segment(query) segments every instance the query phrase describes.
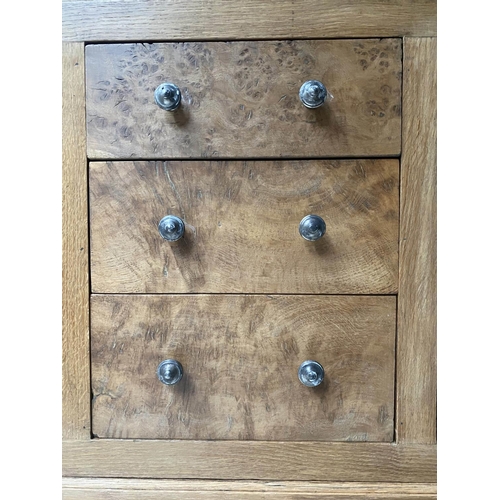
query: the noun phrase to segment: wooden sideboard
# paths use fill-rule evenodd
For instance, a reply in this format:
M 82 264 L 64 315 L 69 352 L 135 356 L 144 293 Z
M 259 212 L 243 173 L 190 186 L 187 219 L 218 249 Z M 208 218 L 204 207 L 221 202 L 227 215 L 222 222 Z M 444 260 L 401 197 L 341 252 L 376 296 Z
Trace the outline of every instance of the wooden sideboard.
M 317 498 L 432 499 L 436 493 L 436 2 L 313 2 L 152 1 L 75 0 L 63 2 L 63 493 L 64 499 L 143 498 Z M 323 105 L 313 110 L 302 105 L 298 94 L 301 84 L 311 79 L 321 80 L 329 93 Z M 177 111 L 165 111 L 155 103 L 154 88 L 168 80 L 178 85 L 183 99 Z M 307 387 L 296 374 L 300 364 L 310 359 L 320 363 L 325 375 L 316 387 Z M 326 222 L 326 233 L 314 242 L 301 237 L 299 222 L 314 213 Z M 167 358 L 182 362 L 183 376 L 175 385 L 162 385 L 158 365 Z M 184 235 L 179 241 L 166 241 L 158 226 L 165 215 L 182 219 Z

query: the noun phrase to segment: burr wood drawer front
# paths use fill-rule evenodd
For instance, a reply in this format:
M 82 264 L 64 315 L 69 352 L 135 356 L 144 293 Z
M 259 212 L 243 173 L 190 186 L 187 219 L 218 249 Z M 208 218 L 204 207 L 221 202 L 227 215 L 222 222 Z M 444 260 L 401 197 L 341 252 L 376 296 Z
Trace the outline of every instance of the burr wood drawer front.
M 397 292 L 398 254 L 399 161 L 395 159 L 380 160 L 180 161 L 160 162 L 90 162 L 91 289 L 96 293 L 316 293 L 341 294 L 391 294 Z M 307 241 L 301 222 L 314 216 L 324 224 L 326 232 L 315 241 Z M 176 241 L 167 240 L 168 227 L 159 227 L 166 221 L 182 223 L 183 235 Z M 178 236 L 174 223 L 171 229 Z
M 93 295 L 91 304 L 92 414 L 93 434 L 105 438 L 200 439 L 358 441 L 392 441 L 393 430 L 395 338 L 395 317 L 396 299 L 392 296 L 343 296 L 145 295 Z M 299 380 L 298 369 L 306 361 L 322 367 L 324 374 L 323 381 L 314 387 L 305 385 Z M 164 360 L 179 363 L 183 370 L 182 378 L 171 386 L 161 382 L 156 370 Z
M 395 156 L 401 152 L 401 90 L 402 48 L 400 39 L 364 39 L 360 40 L 326 40 L 154 43 L 87 45 L 86 51 L 87 133 L 88 155 L 90 159 L 168 158 L 340 157 Z M 172 102 L 173 96 L 165 98 L 165 83 L 171 83 L 177 90 L 180 105 L 173 111 L 167 111 L 158 105 Z M 309 97 L 303 84 L 319 81 L 324 87 L 308 87 Z M 155 91 L 164 90 L 159 102 L 155 97 Z

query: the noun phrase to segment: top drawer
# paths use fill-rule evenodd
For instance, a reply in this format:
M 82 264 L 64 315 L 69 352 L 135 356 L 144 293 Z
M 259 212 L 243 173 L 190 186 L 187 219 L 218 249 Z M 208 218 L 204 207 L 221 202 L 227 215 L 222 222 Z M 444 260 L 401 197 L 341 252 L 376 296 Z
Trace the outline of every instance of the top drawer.
M 399 155 L 401 138 L 400 130 L 402 50 L 400 39 L 352 40 L 181 43 L 88 45 L 86 49 L 88 155 L 91 159 L 120 158 L 169 158 L 350 157 Z M 304 81 L 321 80 L 329 94 L 324 105 L 314 109 L 306 108 L 299 98 L 299 90 Z M 174 111 L 164 111 L 155 102 L 154 91 L 163 82 L 172 82 L 180 88 L 182 98 L 180 107 Z

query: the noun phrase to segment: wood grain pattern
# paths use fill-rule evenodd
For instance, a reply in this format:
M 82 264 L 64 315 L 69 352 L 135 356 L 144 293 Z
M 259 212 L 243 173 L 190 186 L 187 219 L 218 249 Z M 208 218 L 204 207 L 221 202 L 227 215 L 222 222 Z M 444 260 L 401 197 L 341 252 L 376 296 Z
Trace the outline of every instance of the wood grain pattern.
M 62 115 L 63 148 L 62 155 L 62 181 L 63 185 L 62 206 L 62 227 L 63 231 L 62 268 L 62 350 L 63 354 L 62 373 L 62 390 L 63 394 L 62 417 L 62 429 L 64 439 L 90 439 L 90 433 L 89 305 L 87 198 L 87 166 L 85 148 L 85 99 L 84 76 L 84 46 L 80 43 L 64 43 L 62 49 L 63 90 Z
M 399 444 L 309 443 L 292 443 L 178 442 L 98 440 L 64 443 L 64 474 L 154 477 L 227 477 L 248 478 L 285 476 L 290 479 L 368 481 L 436 481 L 435 445 L 402 445 L 402 441 L 435 441 L 435 409 L 432 392 L 433 347 L 422 333 L 423 349 L 421 357 L 417 337 L 413 335 L 404 359 L 409 369 L 417 365 L 417 373 L 402 380 L 398 407 L 406 425 L 398 434 Z M 116 40 L 159 40 L 255 38 L 364 37 L 414 35 L 427 36 L 436 34 L 436 1 L 401 0 L 345 2 L 341 0 L 315 0 L 300 3 L 292 0 L 271 4 L 265 0 L 257 0 L 249 3 L 200 0 L 169 2 L 170 11 L 161 0 L 63 0 L 63 26 L 65 39 L 93 41 Z M 64 352 L 63 431 L 67 439 L 87 439 L 89 434 L 81 426 L 88 416 L 88 398 L 85 394 L 86 357 L 82 356 L 88 315 L 86 309 L 87 294 L 84 273 L 76 272 L 70 280 L 70 271 L 64 270 L 63 348 Z M 65 147 L 63 171 L 64 195 L 75 223 L 67 225 L 72 236 L 78 223 L 82 220 L 80 172 L 67 167 L 67 159 L 73 155 L 80 166 L 83 137 L 80 117 L 83 106 L 71 106 L 84 91 L 80 88 L 75 94 L 65 94 L 62 107 L 72 112 L 63 121 L 64 141 L 70 136 L 74 147 Z M 417 68 L 427 75 L 422 55 L 429 50 L 426 40 L 408 40 L 408 61 L 413 67 L 413 86 L 418 81 Z M 421 137 L 430 134 L 425 121 L 418 123 L 420 108 L 416 106 L 403 112 L 409 118 L 409 110 L 415 113 L 411 130 L 416 131 L 419 138 L 411 154 L 432 156 Z M 411 305 L 410 294 L 406 304 L 420 328 L 429 309 L 431 329 L 433 310 L 423 298 L 414 292 L 415 305 Z M 63 262 L 80 262 L 70 247 L 80 248 L 78 238 L 68 245 L 72 237 L 64 236 Z M 64 87 L 72 80 L 73 68 L 63 60 Z M 84 44 L 65 44 L 62 51 L 67 55 L 71 52 L 80 54 Z M 419 174 L 413 182 L 427 184 L 419 168 Z M 345 485 L 353 494 L 358 492 L 356 484 Z M 424 382 L 414 389 L 411 384 L 420 377 Z M 425 284 L 418 278 L 417 282 L 425 291 Z M 84 82 L 81 73 L 75 81 Z M 424 100 L 424 92 L 420 92 L 420 99 Z M 432 432 L 424 431 L 428 424 Z M 434 65 L 434 59 L 425 63 Z
M 436 173 L 437 164 L 436 155 L 436 39 L 405 39 L 404 74 L 404 91 L 403 150 L 401 162 L 400 291 L 398 306 L 397 395 L 397 441 L 403 443 L 427 443 L 432 444 L 436 442 L 436 400 L 437 396 L 436 355 Z
M 92 383 L 93 397 L 92 432 L 99 437 L 110 438 L 263 440 L 374 441 L 393 441 L 394 374 L 396 297 L 264 296 L 215 295 L 137 296 L 93 295 L 91 323 Z M 309 359 L 318 361 L 326 369 L 323 384 L 315 388 L 304 387 L 298 380 L 297 371 L 301 363 Z M 171 358 L 182 363 L 186 375 L 176 386 L 166 386 L 157 379 L 156 368 L 162 360 Z
M 394 156 L 400 154 L 401 138 L 401 39 L 396 39 L 352 40 L 232 42 L 90 45 L 86 47 L 88 156 L 94 159 L 117 158 L 218 158 Z M 310 79 L 320 79 L 334 97 L 318 109 L 307 109 L 300 101 L 298 94 L 301 84 Z M 181 88 L 183 102 L 176 112 L 165 112 L 154 103 L 154 89 L 166 80 L 175 83 Z
M 63 39 L 70 41 L 205 40 L 308 38 L 391 37 L 410 36 L 436 36 L 436 0 L 359 0 L 355 3 L 344 0 L 281 0 L 275 3 L 264 0 L 254 0 L 247 2 L 220 0 L 209 0 L 169 1 L 167 6 L 160 0 L 63 0 L 62 9 Z
M 293 500 L 314 499 L 357 500 L 361 499 L 382 500 L 436 500 L 436 485 L 427 483 L 407 484 L 395 483 L 335 483 L 290 481 L 284 482 L 244 481 L 171 480 L 80 478 L 63 478 L 63 500 L 98 500 L 105 499 L 136 500 L 176 500 L 180 498 L 188 498 L 192 500 L 205 500 L 230 499 L 253 500 L 260 498 L 273 498 Z
M 431 445 L 395 445 L 387 443 L 336 443 L 314 442 L 198 441 L 116 440 L 94 439 L 87 442 L 71 441 L 63 443 L 63 475 L 77 477 L 115 477 L 193 479 L 238 479 L 328 481 L 347 481 L 363 482 L 367 481 L 417 483 L 436 482 L 436 447 Z
M 115 293 L 182 293 L 186 292 L 241 293 L 391 293 L 397 292 L 398 268 L 398 210 L 399 162 L 395 160 L 333 161 L 310 161 L 202 162 L 123 162 L 90 164 L 90 195 L 92 286 L 94 292 Z M 167 213 L 181 216 L 187 225 L 185 238 L 173 244 L 164 240 L 158 234 L 158 223 Z M 310 212 L 323 217 L 327 225 L 326 236 L 315 242 L 308 242 L 299 235 L 298 224 Z

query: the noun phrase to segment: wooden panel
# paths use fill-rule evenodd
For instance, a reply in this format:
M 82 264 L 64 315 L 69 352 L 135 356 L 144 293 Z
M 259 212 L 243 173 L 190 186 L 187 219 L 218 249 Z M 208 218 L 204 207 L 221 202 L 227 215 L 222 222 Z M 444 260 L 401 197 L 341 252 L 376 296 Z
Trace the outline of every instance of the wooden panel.
M 398 258 L 398 210 L 399 160 L 333 161 L 310 161 L 208 162 L 142 162 L 90 163 L 92 287 L 94 292 L 130 293 L 134 292 L 295 293 L 393 293 L 397 290 Z M 163 240 L 157 230 L 159 220 L 169 213 L 183 217 L 187 226 L 185 238 L 173 244 Z M 299 221 L 310 212 L 324 217 L 328 229 L 325 236 L 316 242 L 305 241 L 298 232 Z
M 397 414 L 397 441 L 404 443 L 436 443 L 436 437 L 436 278 L 436 68 L 436 39 L 405 39 L 403 147 L 401 166 L 401 216 L 400 257 L 400 293 L 398 305 Z
M 91 338 L 93 406 L 92 431 L 96 436 L 110 438 L 236 439 L 249 440 L 392 441 L 393 435 L 395 321 L 396 297 L 268 296 L 209 295 L 181 296 L 100 296 L 92 295 L 92 334 Z M 305 387 L 298 381 L 297 371 L 301 363 L 309 359 L 318 361 L 325 368 L 325 380 L 316 388 Z M 156 369 L 161 361 L 170 357 L 183 364 L 185 376 L 176 386 L 166 386 L 157 379 Z
M 88 154 L 90 158 L 214 158 L 380 156 L 399 155 L 401 143 L 401 39 L 361 40 L 199 43 L 89 45 L 86 49 Z M 301 84 L 313 78 L 321 80 L 333 96 L 320 108 L 308 109 L 300 101 L 298 94 Z M 174 112 L 164 111 L 155 104 L 154 89 L 166 80 L 175 83 L 181 88 L 183 100 L 180 108 Z
M 266 0 L 254 0 L 247 2 L 220 0 L 209 0 L 169 1 L 167 6 L 160 0 L 62 0 L 63 39 L 72 41 L 183 40 L 282 38 L 325 38 L 415 36 L 436 36 L 436 0 L 359 0 L 354 3 L 344 0 L 281 0 L 273 3 Z
M 138 500 L 176 500 L 180 498 L 188 498 L 192 500 L 208 500 L 229 499 L 254 500 L 260 498 L 272 498 L 295 500 L 310 498 L 344 500 L 436 500 L 436 484 L 366 483 L 328 483 L 291 481 L 287 482 L 236 481 L 161 480 L 63 478 L 63 500 L 98 500 L 103 499 Z
M 62 180 L 63 185 L 62 202 L 62 219 L 63 238 L 62 259 L 63 267 L 62 285 L 62 349 L 63 355 L 62 376 L 63 406 L 62 404 L 63 434 L 64 439 L 85 439 L 90 437 L 90 371 L 89 367 L 88 244 L 87 203 L 87 166 L 85 148 L 85 99 L 84 76 L 84 44 L 70 44 L 66 43 L 62 45 L 63 96 L 62 121 L 63 143 L 62 157 L 63 161 Z
M 265 442 L 253 441 L 165 441 L 147 440 L 143 441 L 94 439 L 87 442 L 72 441 L 63 443 L 63 476 L 104 477 L 229 479 L 294 480 L 403 482 L 407 483 L 436 482 L 436 447 L 427 445 L 396 445 L 385 443 Z

